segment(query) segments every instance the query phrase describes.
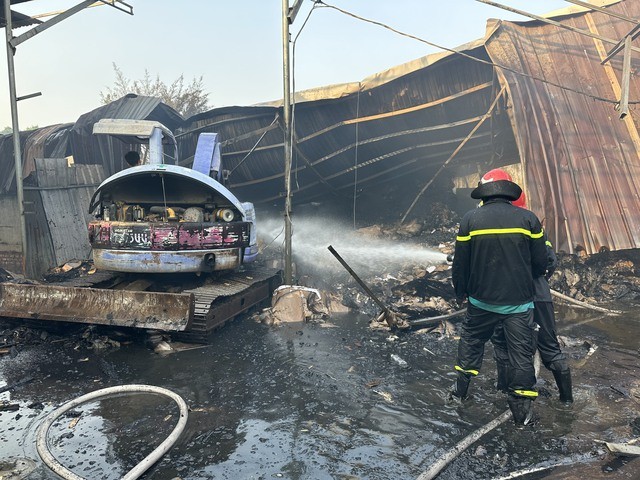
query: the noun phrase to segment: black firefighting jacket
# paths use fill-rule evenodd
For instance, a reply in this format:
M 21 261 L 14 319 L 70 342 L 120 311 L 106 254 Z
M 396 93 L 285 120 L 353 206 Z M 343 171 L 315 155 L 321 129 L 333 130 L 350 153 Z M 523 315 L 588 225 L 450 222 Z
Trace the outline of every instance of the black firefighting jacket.
M 550 287 L 548 283 L 548 280 L 556 268 L 558 260 L 551 243 L 545 235 L 545 241 L 547 253 L 547 265 L 545 275 L 538 277 L 534 277 L 534 302 L 552 302 L 552 297 Z
M 544 275 L 547 265 L 547 250 L 543 231 L 539 220 L 531 211 L 514 206 L 506 199 L 499 197 L 493 197 L 484 201 L 482 206 L 466 213 L 461 222 L 455 245 L 455 253 L 452 268 L 452 278 L 457 298 L 461 300 L 469 296 L 484 302 L 496 305 L 521 305 L 534 300 L 533 278 Z

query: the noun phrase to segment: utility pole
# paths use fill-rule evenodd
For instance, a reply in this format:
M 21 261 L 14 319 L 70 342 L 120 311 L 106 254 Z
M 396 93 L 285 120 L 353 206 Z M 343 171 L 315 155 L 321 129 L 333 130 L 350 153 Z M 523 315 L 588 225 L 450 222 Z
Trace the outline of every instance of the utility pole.
M 283 53 L 283 111 L 284 133 L 284 169 L 285 191 L 285 208 L 284 212 L 285 226 L 285 258 L 284 283 L 290 285 L 292 282 L 292 235 L 291 206 L 291 180 L 292 146 L 291 109 L 291 90 L 290 67 L 290 42 L 289 25 L 293 22 L 302 3 L 302 0 L 296 0 L 292 8 L 289 7 L 289 0 L 282 0 L 282 31 Z
M 20 137 L 18 121 L 17 100 L 15 77 L 14 58 L 15 48 L 11 43 L 13 36 L 12 18 L 10 4 L 10 0 L 4 0 L 4 13 L 6 21 L 5 29 L 6 41 L 6 50 L 8 70 L 11 114 L 12 120 L 15 173 L 17 196 L 19 218 L 20 222 L 22 260 L 22 272 L 26 277 L 27 240 L 26 223 L 24 213 L 24 201 L 22 177 L 22 163 Z

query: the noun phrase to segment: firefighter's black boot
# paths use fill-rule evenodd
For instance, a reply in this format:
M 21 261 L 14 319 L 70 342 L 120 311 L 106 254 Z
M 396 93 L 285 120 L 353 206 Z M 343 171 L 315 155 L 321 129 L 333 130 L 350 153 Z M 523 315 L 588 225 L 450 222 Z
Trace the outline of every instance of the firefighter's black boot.
M 496 363 L 497 369 L 497 379 L 496 388 L 498 391 L 506 393 L 508 390 L 508 380 L 509 366 L 502 363 L 498 362 Z
M 560 395 L 560 401 L 566 404 L 570 404 L 573 403 L 572 386 L 572 381 L 571 376 L 570 369 L 567 368 L 566 370 L 557 371 L 553 370 L 552 372 L 554 376 L 555 381 L 558 387 Z
M 509 396 L 508 403 L 516 426 L 523 427 L 531 422 L 533 418 L 532 405 L 532 400 L 527 398 L 521 397 Z
M 467 395 L 471 378 L 471 375 L 462 372 L 458 372 L 457 379 L 454 388 L 451 392 L 451 395 L 457 397 L 461 400 L 467 398 Z

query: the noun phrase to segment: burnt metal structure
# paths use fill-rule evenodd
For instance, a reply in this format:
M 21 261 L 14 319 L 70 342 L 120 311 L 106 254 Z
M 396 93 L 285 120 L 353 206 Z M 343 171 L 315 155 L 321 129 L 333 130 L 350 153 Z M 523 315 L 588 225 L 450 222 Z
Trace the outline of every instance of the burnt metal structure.
M 640 135 L 636 126 L 635 109 L 640 99 L 640 85 L 634 73 L 639 67 L 636 53 L 640 47 L 631 45 L 639 32 L 632 20 L 640 18 L 640 0 L 602 1 L 592 9 L 575 0 L 570 7 L 524 22 L 489 20 L 486 37 L 441 54 L 430 55 L 371 76 L 359 82 L 296 92 L 296 127 L 293 133 L 292 191 L 297 204 L 322 201 L 329 197 L 357 200 L 377 209 L 376 200 L 385 198 L 399 212 L 404 212 L 442 167 L 447 164 L 412 214 L 417 218 L 433 201 L 443 201 L 450 193 L 449 185 L 456 187 L 456 201 L 463 200 L 484 170 L 508 166 L 527 194 L 530 208 L 541 218 L 556 249 L 569 253 L 640 248 L 640 195 L 635 184 L 640 173 Z M 225 107 L 188 118 L 177 136 L 182 152 L 188 157 L 197 132 L 219 130 L 227 142 L 224 156 L 230 188 L 257 204 L 282 203 L 282 101 L 250 107 Z M 486 121 L 476 128 L 497 97 L 497 104 Z M 614 55 L 626 45 L 626 55 Z M 497 2 L 478 0 L 499 7 Z
M 483 171 L 504 166 L 525 189 L 531 209 L 544 221 L 547 232 L 556 249 L 571 253 L 582 251 L 590 253 L 639 247 L 640 199 L 635 185 L 640 171 L 640 136 L 635 122 L 640 91 L 635 72 L 639 67 L 634 44 L 639 28 L 631 21 L 640 18 L 640 0 L 600 1 L 593 7 L 577 0 L 567 0 L 571 7 L 525 22 L 490 20 L 486 37 L 443 53 L 426 56 L 350 84 L 336 85 L 295 93 L 296 119 L 292 142 L 291 193 L 299 204 L 336 198 L 372 209 L 391 204 L 399 219 L 434 176 L 442 170 L 411 213 L 419 218 L 434 200 L 462 202 Z M 112 160 L 120 157 L 112 146 L 92 140 L 86 132 L 101 117 L 132 118 L 143 108 L 142 118 L 161 121 L 175 132 L 184 167 L 191 164 L 200 132 L 217 132 L 221 135 L 226 184 L 238 196 L 262 207 L 276 205 L 280 208 L 285 202 L 283 160 L 285 129 L 283 99 L 260 105 L 216 108 L 184 120 L 165 106 L 140 97 L 125 98 L 84 115 L 73 127 L 62 127 L 47 137 L 43 131 L 39 142 L 49 142 L 44 152 L 67 149 L 77 163 L 101 163 L 107 176 L 123 168 Z M 0 172 L 13 172 L 6 157 L 9 139 L 0 137 Z M 0 193 L 8 193 L 6 177 L 1 175 Z M 34 134 L 21 132 L 22 145 Z M 479 125 L 489 110 L 491 115 Z

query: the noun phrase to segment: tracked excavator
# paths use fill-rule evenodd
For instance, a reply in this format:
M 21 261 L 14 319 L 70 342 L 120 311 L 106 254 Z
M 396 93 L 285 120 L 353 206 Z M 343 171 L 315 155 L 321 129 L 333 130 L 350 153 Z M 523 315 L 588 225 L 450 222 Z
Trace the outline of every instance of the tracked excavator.
M 95 272 L 52 284 L 0 283 L 0 316 L 45 321 L 77 322 L 163 331 L 188 341 L 206 341 L 212 332 L 229 320 L 255 306 L 268 300 L 282 278 L 280 270 L 256 266 L 255 261 L 258 253 L 255 210 L 251 203 L 239 201 L 222 183 L 220 144 L 216 133 L 200 133 L 191 168 L 179 165 L 176 141 L 172 132 L 159 122 L 138 120 L 102 119 L 94 125 L 93 134 L 110 136 L 132 146 L 140 163 L 110 176 L 99 185 L 92 197 L 88 208 L 94 219 L 87 225 Z

